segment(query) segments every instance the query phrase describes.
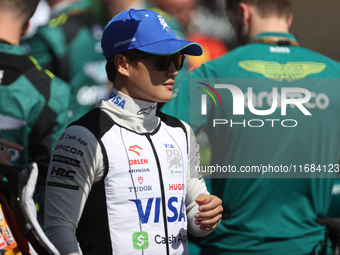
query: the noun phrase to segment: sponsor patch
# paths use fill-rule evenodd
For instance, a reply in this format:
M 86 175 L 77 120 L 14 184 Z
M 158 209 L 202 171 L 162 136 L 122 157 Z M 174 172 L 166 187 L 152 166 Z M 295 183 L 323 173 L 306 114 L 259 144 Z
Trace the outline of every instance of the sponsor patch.
M 62 168 L 58 168 L 54 167 L 53 166 L 50 176 L 52 178 L 64 179 L 73 181 L 74 177 L 74 176 L 76 173 L 76 171 L 70 170 L 66 170 Z
M 75 190 L 79 190 L 79 186 L 71 185 L 64 184 L 55 182 L 47 182 L 47 186 L 51 186 L 63 188 Z
M 82 162 L 71 158 L 59 155 L 53 155 L 52 160 L 52 161 L 59 162 L 74 166 L 79 167 L 80 167 L 80 163 Z

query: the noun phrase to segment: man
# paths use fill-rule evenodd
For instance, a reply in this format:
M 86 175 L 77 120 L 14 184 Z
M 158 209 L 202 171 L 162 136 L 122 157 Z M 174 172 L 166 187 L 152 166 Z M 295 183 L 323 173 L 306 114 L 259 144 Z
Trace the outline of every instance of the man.
M 19 45 L 21 36 L 25 34 L 29 26 L 29 20 L 33 14 L 39 1 L 35 0 L 30 1 L 22 0 L 0 0 L 0 130 L 1 134 L 0 143 L 0 160 L 1 164 L 20 166 L 27 164 L 31 161 L 35 161 L 39 166 L 40 170 L 38 191 L 44 190 L 48 164 L 50 160 L 51 152 L 55 142 L 68 122 L 67 112 L 70 90 L 68 85 L 37 65 L 35 59 L 25 54 L 23 47 Z M 25 255 L 25 248 L 21 243 L 21 237 L 13 233 L 16 244 L 10 234 L 5 231 L 1 236 L 1 253 L 7 252 L 17 254 L 21 251 Z M 6 219 L 12 231 L 15 227 L 8 218 L 0 221 L 3 230 L 9 227 L 5 225 Z M 2 210 L 9 212 L 4 213 L 5 217 L 10 217 L 10 211 L 5 208 L 6 201 L 1 199 Z
M 152 11 L 132 9 L 121 13 L 112 19 L 105 29 L 102 40 L 102 45 L 107 62 L 106 70 L 109 78 L 114 84 L 109 99 L 101 101 L 96 108 L 68 127 L 57 142 L 50 165 L 46 196 L 45 233 L 59 250 L 63 254 L 188 254 L 187 243 L 187 230 L 195 235 L 201 236 L 206 235 L 216 228 L 221 217 L 222 208 L 220 199 L 208 194 L 203 177 L 193 170 L 199 163 L 198 147 L 193 133 L 188 125 L 172 117 L 165 115 L 156 116 L 156 103 L 171 101 L 173 87 L 177 73 L 182 68 L 185 54 L 199 55 L 203 52 L 198 44 L 182 40 L 178 40 L 162 16 Z
M 29 47 L 31 55 L 36 58 L 39 64 L 71 85 L 70 111 L 69 112 L 70 121 L 76 120 L 93 108 L 100 99 L 106 98 L 109 92 L 108 83 L 105 71 L 105 62 L 100 45 L 100 41 L 103 31 L 102 27 L 92 13 L 88 2 L 84 0 L 47 0 L 51 8 L 51 19 L 48 24 L 39 28 L 36 34 L 25 42 Z
M 178 39 L 186 39 L 186 34 L 185 29 L 182 25 L 174 16 L 159 8 L 155 5 L 150 3 L 150 1 L 142 0 L 127 0 L 123 1 L 119 0 L 102 0 L 98 1 L 96 0 L 92 0 L 93 4 L 98 7 L 92 7 L 98 11 L 97 16 L 101 17 L 105 24 L 120 12 L 131 9 L 131 8 L 138 9 L 148 9 L 156 12 L 162 15 L 162 17 L 166 20 L 167 24 L 171 27 L 175 34 Z M 191 56 L 188 56 L 182 68 L 181 72 L 179 72 L 176 79 L 179 80 L 183 79 L 185 75 L 189 72 Z M 157 106 L 158 111 L 162 107 L 163 103 L 159 103 Z M 175 82 L 174 86 L 173 93 L 176 93 L 176 89 L 177 84 Z M 205 56 L 204 52 L 200 57 L 195 57 L 198 58 Z
M 227 0 L 227 11 L 241 45 L 221 58 L 207 63 L 189 75 L 180 85 L 178 96 L 164 106 L 163 111 L 190 123 L 195 132 L 203 129 L 208 135 L 211 146 L 211 162 L 209 167 L 200 169 L 204 172 L 209 169 L 220 173 L 212 175 L 212 193 L 222 198 L 225 212 L 219 228 L 201 242 L 202 254 L 308 254 L 321 248 L 325 233 L 325 228 L 317 223 L 315 219 L 325 217 L 331 198 L 334 172 L 339 171 L 339 134 L 340 120 L 334 117 L 340 108 L 338 97 L 340 89 L 337 85 L 340 77 L 340 64 L 326 57 L 301 47 L 289 30 L 292 19 L 292 8 L 290 0 Z
M 7 0 L 0 0 L 0 125 L 1 137 L 15 143 L 21 144 L 25 150 L 11 150 L 12 157 L 10 162 L 14 165 L 25 165 L 34 160 L 38 165 L 40 170 L 39 181 L 39 186 L 44 188 L 46 175 L 51 152 L 57 139 L 68 123 L 68 119 L 67 114 L 70 91 L 69 85 L 56 78 L 49 72 L 43 69 L 37 64 L 35 59 L 25 54 L 23 47 L 19 45 L 21 36 L 26 32 L 29 26 L 29 19 L 33 14 L 39 1 L 31 1 L 19 0 L 15 1 Z

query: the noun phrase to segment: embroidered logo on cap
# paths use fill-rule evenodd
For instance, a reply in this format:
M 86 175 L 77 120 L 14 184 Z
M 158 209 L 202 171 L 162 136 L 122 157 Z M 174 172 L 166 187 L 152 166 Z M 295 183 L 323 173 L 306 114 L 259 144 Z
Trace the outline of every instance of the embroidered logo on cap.
M 113 45 L 113 47 L 116 47 L 130 43 L 137 40 L 136 39 L 134 36 L 133 38 L 118 42 Z
M 165 20 L 161 15 L 157 15 L 157 17 L 161 25 L 163 30 L 167 30 L 165 31 L 169 34 L 173 34 L 173 33 L 171 29 Z

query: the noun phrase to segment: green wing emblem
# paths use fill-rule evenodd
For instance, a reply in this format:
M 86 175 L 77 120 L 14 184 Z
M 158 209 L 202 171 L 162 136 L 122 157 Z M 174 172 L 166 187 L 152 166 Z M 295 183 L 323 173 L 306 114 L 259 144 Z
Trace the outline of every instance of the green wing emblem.
M 326 67 L 325 63 L 311 62 L 289 62 L 285 64 L 281 64 L 277 62 L 264 61 L 252 60 L 244 61 L 239 62 L 239 66 L 240 66 L 246 70 L 252 72 L 259 73 L 267 78 L 279 81 L 283 81 L 285 79 L 289 81 L 292 81 L 304 78 L 308 75 L 322 72 Z

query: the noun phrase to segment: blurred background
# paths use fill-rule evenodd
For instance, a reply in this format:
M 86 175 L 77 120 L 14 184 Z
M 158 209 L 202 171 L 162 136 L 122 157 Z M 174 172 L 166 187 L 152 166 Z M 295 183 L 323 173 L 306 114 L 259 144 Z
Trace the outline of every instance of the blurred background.
M 318 52 L 338 61 L 340 61 L 340 31 L 339 27 L 340 23 L 340 15 L 338 15 L 340 7 L 340 1 L 336 0 L 326 0 L 322 1 L 318 0 L 293 0 L 293 4 L 294 16 L 291 31 L 297 38 L 300 44 L 310 49 Z
M 340 19 L 338 12 L 340 8 L 340 0 L 327 0 L 323 1 L 317 0 L 293 0 L 294 17 L 291 31 L 302 45 L 312 50 L 316 51 L 336 60 L 340 62 L 340 33 L 339 29 Z M 210 35 L 224 43 L 228 50 L 231 50 L 237 46 L 232 28 L 229 22 L 225 9 L 225 0 L 160 0 L 138 1 L 139 0 L 130 2 L 145 2 L 149 5 L 153 5 L 158 7 L 169 13 L 179 21 L 189 33 L 197 31 L 205 35 Z M 50 12 L 49 7 L 45 0 L 40 0 L 42 2 L 32 20 L 33 25 L 28 36 L 31 36 L 35 31 L 37 26 L 48 22 Z M 102 18 L 101 2 L 109 1 L 118 2 L 124 0 L 85 0 L 90 2 L 97 13 Z

